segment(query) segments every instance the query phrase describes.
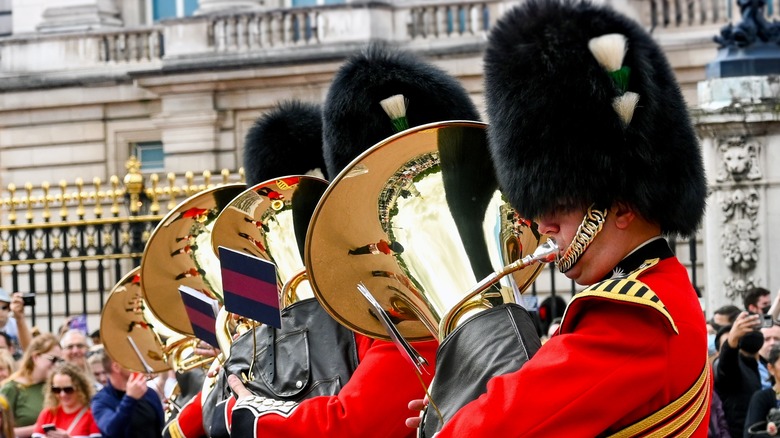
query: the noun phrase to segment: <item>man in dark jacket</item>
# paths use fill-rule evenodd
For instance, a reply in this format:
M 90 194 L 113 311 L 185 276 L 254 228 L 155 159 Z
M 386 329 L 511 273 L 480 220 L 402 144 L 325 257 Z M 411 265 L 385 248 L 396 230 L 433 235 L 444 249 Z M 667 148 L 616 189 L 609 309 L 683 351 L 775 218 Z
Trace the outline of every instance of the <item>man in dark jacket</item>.
M 759 351 L 763 344 L 763 335 L 757 328 L 759 323 L 758 316 L 742 312 L 737 318 L 727 336 L 726 340 L 721 347 L 716 373 L 715 388 L 721 400 L 731 436 L 737 437 L 742 435 L 744 426 L 747 408 L 752 394 L 762 388 L 758 369 Z
M 153 437 L 161 435 L 164 422 L 163 407 L 158 395 L 146 386 L 146 378 L 143 374 L 132 373 L 106 355 L 104 362 L 104 367 L 109 373 L 108 382 L 104 388 L 95 395 L 91 403 L 91 407 L 93 415 L 103 436 L 107 438 Z

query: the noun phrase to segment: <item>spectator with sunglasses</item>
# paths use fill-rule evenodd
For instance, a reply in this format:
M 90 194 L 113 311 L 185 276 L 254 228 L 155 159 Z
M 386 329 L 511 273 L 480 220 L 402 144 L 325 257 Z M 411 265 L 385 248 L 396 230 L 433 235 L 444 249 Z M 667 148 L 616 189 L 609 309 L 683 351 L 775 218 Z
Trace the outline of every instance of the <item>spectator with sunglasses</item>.
M 37 420 L 32 438 L 73 438 L 100 437 L 101 434 L 90 409 L 90 401 L 94 393 L 91 383 L 87 377 L 79 368 L 72 364 L 65 362 L 57 365 L 50 375 L 44 388 L 44 408 Z
M 5 380 L 0 388 L 0 394 L 7 399 L 16 423 L 15 431 L 17 438 L 27 438 L 32 435 L 35 423 L 43 407 L 43 389 L 45 382 L 55 365 L 63 360 L 61 356 L 62 352 L 55 336 L 49 333 L 44 333 L 34 338 L 21 359 L 18 370 Z

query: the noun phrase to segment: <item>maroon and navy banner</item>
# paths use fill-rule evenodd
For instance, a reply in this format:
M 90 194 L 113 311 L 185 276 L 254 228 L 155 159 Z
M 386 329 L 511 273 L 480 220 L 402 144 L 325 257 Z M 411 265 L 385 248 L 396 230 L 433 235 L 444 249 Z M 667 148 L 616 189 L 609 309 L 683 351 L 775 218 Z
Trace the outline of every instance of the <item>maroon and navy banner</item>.
M 280 300 L 277 282 L 276 267 L 273 263 L 257 257 L 220 246 L 219 251 L 225 307 L 228 311 L 279 329 L 281 328 Z
M 181 296 L 195 336 L 201 340 L 206 342 L 212 346 L 218 347 L 218 343 L 216 335 L 216 318 L 218 310 L 218 301 L 195 289 L 185 286 L 180 286 L 179 291 Z

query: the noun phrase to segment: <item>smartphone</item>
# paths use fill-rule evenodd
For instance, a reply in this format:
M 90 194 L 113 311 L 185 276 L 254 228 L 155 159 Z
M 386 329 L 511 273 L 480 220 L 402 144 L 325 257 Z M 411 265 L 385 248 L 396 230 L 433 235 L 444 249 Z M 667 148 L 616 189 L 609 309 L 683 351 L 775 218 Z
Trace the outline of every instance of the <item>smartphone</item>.
M 35 293 L 26 293 L 22 295 L 23 301 L 23 305 L 26 306 L 35 306 L 36 303 L 35 298 Z
M 773 327 L 774 323 L 772 316 L 773 315 L 765 314 L 761 314 L 763 315 L 759 315 L 760 327 L 763 328 L 769 328 Z
M 56 430 L 56 426 L 53 424 L 45 424 L 41 426 L 43 427 L 42 428 L 45 433 L 49 432 L 54 431 Z

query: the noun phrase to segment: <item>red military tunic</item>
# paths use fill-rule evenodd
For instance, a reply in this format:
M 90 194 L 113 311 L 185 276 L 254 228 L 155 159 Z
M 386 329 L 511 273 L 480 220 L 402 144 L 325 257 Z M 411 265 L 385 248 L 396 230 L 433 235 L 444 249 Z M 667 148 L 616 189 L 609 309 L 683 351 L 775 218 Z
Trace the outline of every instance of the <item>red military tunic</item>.
M 393 343 L 375 340 L 356 334 L 356 344 L 358 349 L 359 365 L 353 375 L 337 395 L 316 397 L 306 400 L 282 413 L 274 412 L 259 413 L 250 409 L 234 407 L 235 399 L 231 398 L 225 409 L 232 412 L 230 416 L 231 427 L 251 422 L 238 422 L 237 415 L 251 415 L 255 420 L 255 430 L 232 430 L 230 435 L 245 437 L 257 436 L 272 437 L 310 437 L 314 436 L 375 438 L 384 437 L 414 437 L 416 432 L 404 426 L 410 412 L 407 407 L 409 400 L 423 398 L 424 388 L 415 374 L 413 366 L 403 357 Z M 435 356 L 438 343 L 433 341 L 412 344 L 429 363 L 430 375 L 423 374 L 423 381 L 429 386 L 435 367 Z
M 640 302 L 634 302 L 615 292 L 587 294 L 590 288 L 574 297 L 567 309 L 559 332 L 543 345 L 536 355 L 518 371 L 490 379 L 486 393 L 460 410 L 443 428 L 436 438 L 458 437 L 571 436 L 592 437 L 616 432 L 654 413 L 682 395 L 701 377 L 708 377 L 701 387 L 699 421 L 691 436 L 707 436 L 711 383 L 706 365 L 707 352 L 706 329 L 702 310 L 685 269 L 674 256 L 659 261 L 638 274 L 637 280 L 650 288 L 660 300 L 661 306 L 655 308 Z
M 202 409 L 202 392 L 198 392 L 198 394 L 186 403 L 182 408 L 178 415 L 165 426 L 162 437 L 166 438 L 202 438 L 207 436 L 203 428 Z

